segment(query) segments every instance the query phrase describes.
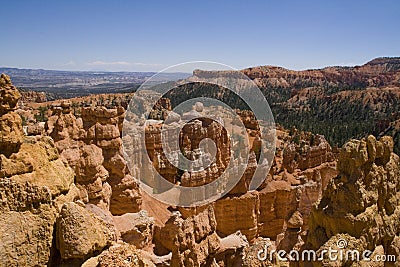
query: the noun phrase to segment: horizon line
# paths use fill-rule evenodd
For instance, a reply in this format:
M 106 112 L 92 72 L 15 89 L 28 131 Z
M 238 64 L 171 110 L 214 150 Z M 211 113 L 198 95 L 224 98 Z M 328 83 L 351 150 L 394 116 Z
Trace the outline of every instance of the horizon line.
M 400 56 L 378 56 L 380 57 L 375 57 L 369 60 L 362 64 L 352 63 L 342 63 L 329 65 L 312 67 L 299 69 L 291 68 L 279 65 L 273 65 L 269 64 L 252 66 L 248 66 L 243 68 L 238 69 L 241 70 L 252 68 L 263 67 L 277 67 L 282 68 L 287 70 L 300 71 L 316 70 L 323 69 L 331 67 L 355 67 L 364 65 L 376 59 L 400 59 Z M 0 69 L 7 69 L 30 70 L 40 70 L 47 71 L 70 72 L 92 72 L 115 73 L 159 73 L 160 71 L 153 70 L 145 71 L 136 71 L 122 70 L 118 71 L 114 70 L 81 70 L 83 69 L 77 70 L 58 69 L 46 68 L 40 68 L 20 67 L 0 66 Z M 164 72 L 167 73 L 181 73 L 188 74 L 194 71 L 187 72 L 181 71 L 183 72 Z

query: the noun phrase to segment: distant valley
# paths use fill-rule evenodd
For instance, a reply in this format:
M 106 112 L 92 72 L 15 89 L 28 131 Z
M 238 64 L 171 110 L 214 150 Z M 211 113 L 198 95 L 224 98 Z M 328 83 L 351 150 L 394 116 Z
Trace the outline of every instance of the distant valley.
M 12 77 L 15 84 L 21 91 L 28 91 L 45 92 L 47 100 L 51 100 L 84 96 L 93 94 L 116 93 L 127 93 L 134 92 L 142 83 L 155 74 L 154 72 L 113 72 L 91 71 L 63 71 L 53 70 L 31 69 L 7 68 L 0 68 L 0 73 L 6 73 Z M 159 76 L 162 81 L 172 81 L 185 78 L 191 74 L 186 73 L 167 73 Z

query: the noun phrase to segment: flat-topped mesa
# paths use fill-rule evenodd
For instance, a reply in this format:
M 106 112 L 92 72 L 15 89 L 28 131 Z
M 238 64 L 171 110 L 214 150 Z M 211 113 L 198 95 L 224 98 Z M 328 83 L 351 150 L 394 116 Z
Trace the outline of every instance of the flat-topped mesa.
M 241 78 L 245 77 L 240 72 L 227 70 L 217 71 L 212 71 L 196 69 L 196 70 L 193 71 L 193 75 L 194 77 L 210 79 L 213 78 L 232 78 L 234 77 Z
M 339 156 L 338 167 L 339 175 L 330 182 L 320 201 L 311 213 L 309 234 L 307 239 L 309 247 L 318 248 L 338 238 L 340 233 L 348 233 L 348 239 L 355 239 L 361 249 L 368 249 L 372 251 L 381 244 L 386 255 L 391 254 L 400 255 L 398 248 L 400 239 L 398 235 L 400 211 L 400 161 L 399 156 L 393 153 L 393 141 L 391 137 L 385 136 L 378 140 L 371 135 L 361 140 L 351 140 L 343 146 Z
M 361 66 L 347 67 L 328 67 L 320 69 L 313 69 L 297 71 L 273 66 L 263 66 L 248 68 L 241 71 L 258 84 L 256 85 L 263 87 L 274 86 L 291 89 L 292 88 L 304 88 L 312 86 L 321 86 L 332 85 L 365 87 L 370 86 L 395 85 L 399 85 L 398 79 L 400 67 L 399 58 L 377 58 Z
M 400 57 L 380 57 L 372 60 L 368 62 L 364 65 L 362 66 L 367 66 L 374 69 L 379 72 L 387 72 L 396 71 L 400 70 Z

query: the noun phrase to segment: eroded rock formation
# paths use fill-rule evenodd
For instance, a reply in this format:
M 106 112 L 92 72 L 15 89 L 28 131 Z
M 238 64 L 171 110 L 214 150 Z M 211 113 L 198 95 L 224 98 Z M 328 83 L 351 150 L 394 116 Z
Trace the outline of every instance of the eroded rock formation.
M 47 186 L 50 190 L 53 196 L 57 196 L 68 191 L 74 180 L 74 173 L 72 169 L 65 165 L 59 157 L 58 153 L 55 147 L 52 139 L 48 137 L 32 138 L 27 137 L 18 152 L 14 153 L 7 158 L 4 154 L 0 154 L 0 178 L 6 178 L 23 183 L 28 182 L 40 186 Z
M 111 231 L 104 221 L 95 216 L 93 213 L 85 209 L 85 207 L 75 203 L 71 202 L 70 203 L 66 203 L 62 206 L 60 214 L 57 220 L 56 228 L 57 230 L 57 249 L 59 249 L 62 259 L 66 260 L 71 259 L 84 259 L 89 257 L 97 251 L 101 251 L 105 247 L 111 245 L 113 241 L 116 241 L 116 237 L 115 232 Z
M 360 141 L 352 140 L 342 148 L 336 170 L 337 149 L 332 149 L 323 136 L 292 130 L 277 129 L 276 154 L 265 180 L 257 190 L 249 191 L 249 185 L 258 163 L 260 135 L 254 116 L 249 112 L 240 112 L 252 149 L 246 169 L 238 184 L 224 197 L 210 205 L 192 209 L 166 206 L 148 199 L 149 213 L 140 210 L 141 196 L 137 185 L 133 178 L 138 172 L 129 173 L 121 148 L 121 136 L 124 108 L 85 107 L 77 114 L 69 101 L 64 101 L 54 107 L 43 131 L 31 131 L 31 136 L 24 136 L 20 117 L 14 110 L 19 97 L 18 92 L 7 76 L 2 75 L 0 82 L 0 123 L 1 127 L 0 156 L 0 264 L 5 266 L 22 265 L 33 266 L 37 265 L 128 266 L 261 266 L 279 264 L 278 260 L 259 262 L 256 253 L 268 243 L 271 249 L 298 250 L 309 248 L 320 250 L 335 245 L 340 238 L 345 238 L 353 248 L 374 250 L 374 253 L 399 255 L 400 159 L 393 152 L 393 141 L 385 136 L 378 141 L 371 136 Z M 167 118 L 165 110 L 171 110 L 171 103 L 164 98 L 155 108 L 154 119 L 146 128 L 146 149 L 156 168 L 168 181 L 185 186 L 196 186 L 209 183 L 224 170 L 232 152 L 229 143 L 229 137 L 218 120 L 196 118 L 208 109 L 198 102 L 191 111 L 182 115 L 171 112 Z M 183 171 L 178 171 L 163 154 L 160 135 L 164 129 L 167 135 L 179 137 L 168 145 L 175 143 L 187 158 L 198 161 Z M 200 169 L 209 163 L 213 152 L 211 146 L 200 143 L 205 138 L 211 138 L 217 145 L 214 165 L 205 170 Z M 142 162 L 142 151 L 138 147 L 141 136 L 131 135 L 132 148 L 138 150 L 132 160 Z M 160 119 L 166 121 L 162 130 Z M 312 210 L 315 201 L 318 205 Z
M 218 178 L 228 165 L 230 157 L 230 145 L 227 133 L 219 123 L 210 119 L 202 118 L 187 122 L 181 130 L 179 123 L 184 124 L 179 119 L 178 121 L 163 127 L 162 123 L 149 125 L 146 129 L 146 149 L 158 173 L 172 183 L 179 183 L 183 186 L 193 187 L 207 184 Z M 175 166 L 179 164 L 178 151 L 177 149 L 181 149 L 185 157 L 194 163 L 187 166 L 180 166 L 187 169 L 187 172 L 180 176 L 179 171 Z M 214 141 L 217 147 L 214 162 L 211 156 L 211 148 L 206 145 L 201 147 L 201 140 L 208 138 Z M 174 165 L 169 160 L 165 154 L 163 149 L 172 154 Z M 163 142 L 168 146 L 163 148 L 161 135 L 163 130 L 167 140 Z
M 335 162 L 335 156 L 330 146 L 322 136 L 313 136 L 308 133 L 299 132 L 290 135 L 289 131 L 280 129 L 276 132 L 278 137 L 277 150 L 273 165 L 263 185 L 257 190 L 250 192 L 246 190 L 238 191 L 237 187 L 225 197 L 219 200 L 214 204 L 217 223 L 217 232 L 223 236 L 231 234 L 239 230 L 251 241 L 258 237 L 267 237 L 276 241 L 276 245 L 281 248 L 289 248 L 303 244 L 308 228 L 308 222 L 312 206 L 320 197 L 330 179 L 336 175 Z M 251 164 L 248 164 L 249 177 L 252 178 Z M 296 134 L 300 135 L 298 145 L 296 141 Z M 315 140 L 310 144 L 310 138 Z M 245 171 L 244 180 L 246 175 Z
M 209 266 L 213 264 L 220 266 L 232 266 L 233 263 L 240 264 L 243 254 L 244 249 L 250 246 L 245 236 L 238 232 L 221 239 L 216 232 L 216 222 L 212 206 L 209 206 L 202 211 L 185 219 L 183 219 L 179 211 L 175 211 L 170 218 L 165 224 L 165 226 L 156 228 L 154 239 L 156 247 L 155 252 L 159 254 L 166 254 L 172 251 L 171 266 Z
M 19 92 L 16 87 L 12 85 L 10 77 L 4 74 L 1 74 L 0 81 L 0 127 L 1 131 L 0 148 L 1 153 L 8 156 L 12 153 L 16 152 L 19 148 L 23 141 L 22 121 L 19 115 L 14 112 L 16 105 L 18 101 L 21 96 Z
M 44 266 L 51 263 L 51 254 L 55 251 L 52 247 L 54 225 L 58 211 L 52 202 L 52 196 L 49 188 L 35 186 L 28 183 L 18 183 L 8 179 L 0 178 L 0 194 L 1 198 L 0 213 L 0 264 L 3 266 Z
M 336 175 L 336 154 L 323 136 L 302 132 L 295 129 L 291 131 L 281 129 L 277 131 L 278 138 L 276 156 L 269 173 L 265 172 L 266 180 L 257 190 L 249 192 L 249 186 L 257 165 L 257 149 L 260 145 L 260 134 L 258 128 L 258 124 L 250 112 L 241 112 L 241 116 L 248 125 L 254 125 L 247 132 L 252 150 L 244 173 L 236 186 L 223 198 L 218 200 L 213 204 L 217 225 L 217 232 L 223 237 L 234 233 L 240 230 L 250 242 L 259 237 L 268 237 L 275 241 L 277 246 L 286 248 L 295 246 L 299 247 L 303 244 L 308 228 L 308 221 L 312 205 L 321 197 L 322 193 L 330 179 Z M 186 171 L 179 177 L 177 170 L 162 153 L 161 137 L 162 125 L 153 123 L 146 127 L 146 149 L 158 172 L 171 182 L 187 186 L 199 186 L 207 183 L 212 175 L 208 173 L 197 172 L 190 174 Z M 195 149 L 203 138 L 210 138 L 217 141 L 218 150 L 216 160 L 222 155 L 222 163 L 230 156 L 228 147 L 224 146 L 226 142 L 218 142 L 224 134 L 217 126 L 211 132 L 207 127 L 212 124 L 203 124 L 199 119 L 188 122 L 180 133 L 171 129 L 179 129 L 178 125 L 181 121 L 178 115 L 173 114 L 172 122 L 167 118 L 165 128 L 168 136 L 178 136 L 179 140 L 168 140 L 171 142 L 180 142 L 183 151 L 190 157 Z M 179 208 L 184 219 L 203 211 L 204 208 L 191 209 Z M 197 118 L 201 113 L 194 109 L 183 117 L 187 117 L 196 113 Z M 222 169 L 216 168 L 216 174 Z M 215 164 L 220 168 L 223 164 Z M 207 135 L 209 131 L 214 135 Z
M 62 266 L 79 265 L 86 259 L 99 253 L 116 242 L 122 235 L 116 228 L 113 217 L 108 210 L 111 197 L 111 186 L 108 184 L 110 173 L 115 175 L 115 169 L 125 174 L 126 170 L 122 159 L 110 160 L 109 171 L 105 168 L 104 154 L 114 158 L 120 152 L 120 146 L 108 146 L 104 139 L 120 143 L 118 124 L 122 121 L 118 116 L 114 118 L 115 126 L 98 126 L 97 137 L 88 140 L 82 119 L 77 119 L 71 112 L 71 105 L 67 101 L 54 110 L 54 116 L 49 119 L 46 129 L 50 136 L 46 136 L 41 132 L 32 136 L 25 136 L 21 124 L 21 118 L 14 110 L 20 94 L 12 84 L 8 76 L 2 74 L 0 82 L 1 127 L 0 132 L 0 198 L 2 204 L 0 208 L 0 252 L 0 265 L 5 266 Z M 150 242 L 152 233 L 148 230 L 142 233 L 143 239 L 136 242 Z M 113 185 L 119 186 L 126 176 L 125 175 Z M 142 225 L 138 222 L 137 227 L 138 232 L 142 231 Z M 128 192 L 126 200 L 133 197 Z M 125 181 L 130 189 L 129 181 Z M 133 228 L 128 232 L 132 235 Z M 82 201 L 91 203 L 85 205 Z
M 130 244 L 135 245 L 136 248 L 142 248 L 151 246 L 154 227 L 154 218 L 148 216 L 147 211 L 143 210 L 137 213 L 126 213 L 120 216 L 114 216 L 113 221 L 114 219 L 115 226 L 119 233 L 123 241 Z
M 386 136 L 377 141 L 374 136 L 370 136 L 361 140 L 352 140 L 345 144 L 340 153 L 338 164 L 339 175 L 330 182 L 321 199 L 311 213 L 309 225 L 310 229 L 307 240 L 308 246 L 317 249 L 340 238 L 339 234 L 348 233 L 346 239 L 350 243 L 351 239 L 355 239 L 353 243 L 357 243 L 360 251 L 367 249 L 373 251 L 381 245 L 385 253 L 399 256 L 398 244 L 400 224 L 400 211 L 399 207 L 400 187 L 400 163 L 399 156 L 393 153 L 393 139 Z
M 128 212 L 136 212 L 140 210 L 141 201 L 139 189 L 133 178 L 129 173 L 122 155 L 122 147 L 121 132 L 124 113 L 124 109 L 121 107 L 113 109 L 108 109 L 104 107 L 84 107 L 81 111 L 81 118 L 76 118 L 71 111 L 71 103 L 67 102 L 63 102 L 60 107 L 54 107 L 52 115 L 46 124 L 47 132 L 55 141 L 56 146 L 62 158 L 75 170 L 77 186 L 81 189 L 82 201 L 93 203 L 111 211 L 114 214 L 122 214 Z
M 23 131 L 20 117 L 14 110 L 20 96 L 17 88 L 13 86 L 8 76 L 2 74 L 0 82 L 0 90 L 2 98 L 0 98 L 1 111 L 0 127 L 1 125 L 0 154 L 0 178 L 5 178 L 22 183 L 29 182 L 38 186 L 47 186 L 50 190 L 53 197 L 57 196 L 68 191 L 74 179 L 74 174 L 72 170 L 62 162 L 52 139 L 48 137 L 25 137 Z

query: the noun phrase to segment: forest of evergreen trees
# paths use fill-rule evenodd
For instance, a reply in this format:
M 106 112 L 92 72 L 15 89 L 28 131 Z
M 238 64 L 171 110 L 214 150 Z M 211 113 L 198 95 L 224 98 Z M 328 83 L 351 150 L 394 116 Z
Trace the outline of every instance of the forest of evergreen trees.
M 274 116 L 275 122 L 288 129 L 294 126 L 300 130 L 309 131 L 315 134 L 322 134 L 332 146 L 341 146 L 347 141 L 352 138 L 361 138 L 371 134 L 377 136 L 385 130 L 393 119 L 391 115 L 400 113 L 400 105 L 396 104 L 397 99 L 390 99 L 385 103 L 380 103 L 379 109 L 373 108 L 369 105 L 362 103 L 362 99 L 343 98 L 339 100 L 333 101 L 328 97 L 309 96 L 305 107 L 292 108 L 287 102 L 291 97 L 293 93 L 291 89 L 270 87 L 261 89 L 269 104 Z M 215 98 L 225 103 L 233 108 L 250 109 L 240 97 L 228 90 L 214 85 L 199 83 L 193 83 L 191 84 L 186 84 L 170 91 L 165 97 L 170 98 L 173 107 L 186 100 L 197 97 L 206 97 Z M 365 90 L 363 85 L 359 89 L 355 86 L 351 87 L 347 86 L 342 88 L 338 86 L 325 86 L 316 90 L 325 95 L 331 95 L 338 92 L 346 90 Z M 400 138 L 399 133 L 393 130 L 387 132 L 395 138 L 395 151 L 399 153 Z

